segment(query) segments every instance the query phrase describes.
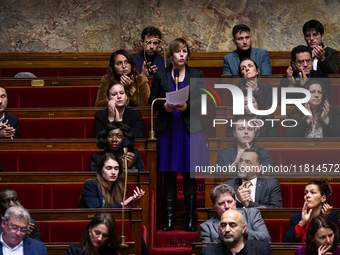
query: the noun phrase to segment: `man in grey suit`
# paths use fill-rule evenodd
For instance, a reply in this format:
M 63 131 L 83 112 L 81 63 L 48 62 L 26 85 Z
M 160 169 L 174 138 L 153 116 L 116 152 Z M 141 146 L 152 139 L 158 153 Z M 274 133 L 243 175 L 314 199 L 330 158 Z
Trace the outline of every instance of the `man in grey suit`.
M 220 218 L 222 214 L 226 211 L 231 210 L 236 210 L 236 194 L 234 189 L 230 186 L 225 184 L 221 184 L 213 189 L 210 195 L 214 210 L 218 215 L 210 219 L 200 225 L 200 236 L 202 242 L 220 242 L 218 231 L 218 226 L 220 222 Z M 271 242 L 270 236 L 263 219 L 262 218 L 259 210 L 254 208 L 248 209 L 241 208 L 237 209 L 243 216 L 247 227 L 244 232 L 244 238 L 248 240 L 258 240 L 267 242 Z
M 223 74 L 227 74 L 238 75 L 240 60 L 247 58 L 250 58 L 255 61 L 260 70 L 261 75 L 267 75 L 272 74 L 272 69 L 268 51 L 261 49 L 251 47 L 252 45 L 251 37 L 250 32 L 250 28 L 246 25 L 240 24 L 235 26 L 234 27 L 232 32 L 233 36 L 233 43 L 236 45 L 237 49 L 224 57 L 224 61 Z
M 263 158 L 260 152 L 254 148 L 244 150 L 239 160 L 238 167 L 238 177 L 225 182 L 227 184 L 233 187 L 237 192 L 236 197 L 237 203 L 237 207 L 242 207 L 249 208 L 254 207 L 277 208 L 282 208 L 282 199 L 279 181 L 273 178 L 265 176 L 258 176 L 261 172 L 263 162 Z
M 202 249 L 201 254 L 205 255 L 244 254 L 251 254 L 272 255 L 271 249 L 268 243 L 262 241 L 256 240 L 248 240 L 244 239 L 244 235 L 247 230 L 247 225 L 241 213 L 235 210 L 228 210 L 221 215 L 221 220 L 218 226 L 218 231 L 221 242 L 217 244 L 213 244 L 205 247 Z

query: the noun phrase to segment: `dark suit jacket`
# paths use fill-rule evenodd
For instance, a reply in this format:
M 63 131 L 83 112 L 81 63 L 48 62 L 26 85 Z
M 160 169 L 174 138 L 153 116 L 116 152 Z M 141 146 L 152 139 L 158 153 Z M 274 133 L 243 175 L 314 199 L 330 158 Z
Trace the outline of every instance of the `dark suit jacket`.
M 142 72 L 143 62 L 145 61 L 144 59 L 143 52 L 138 52 L 140 53 L 133 54 L 132 56 L 137 66 L 138 72 L 140 73 Z M 157 54 L 152 64 L 150 65 L 156 65 L 158 69 L 157 69 L 156 73 L 160 70 L 165 68 L 164 63 L 164 57 L 160 56 L 162 55 Z M 166 59 L 167 67 L 171 65 L 171 63 L 168 59 L 167 61 Z
M 340 111 L 338 107 L 339 106 L 331 106 L 330 111 L 330 116 L 328 125 L 324 125 L 322 126 L 323 130 L 323 137 L 339 137 L 340 135 Z M 308 125 L 306 118 L 304 120 L 299 122 L 294 128 L 293 125 L 295 125 L 296 124 L 292 121 L 286 121 L 285 125 L 290 126 L 292 126 L 292 127 L 286 127 L 286 131 L 285 136 L 288 137 L 304 137 L 306 132 L 310 127 L 309 123 Z M 294 110 L 290 112 L 289 111 L 287 118 L 290 119 L 295 119 L 292 117 Z
M 326 74 L 338 74 L 339 70 L 339 55 L 338 51 L 333 49 L 329 47 L 327 47 L 325 51 L 325 61 L 323 62 L 318 61 L 318 71 L 320 71 Z M 323 47 L 324 47 L 323 43 L 322 46 Z
M 102 202 L 103 198 L 101 190 L 96 180 L 87 180 L 84 184 L 82 191 L 80 203 L 79 208 L 103 208 Z M 122 208 L 122 206 L 120 203 L 108 208 Z
M 268 243 L 256 240 L 244 240 L 245 244 L 244 248 L 249 255 L 259 255 L 257 254 L 266 255 L 271 255 L 273 254 L 270 247 Z M 221 242 L 221 243 L 209 245 L 210 246 L 203 247 L 202 252 L 201 250 L 201 255 L 227 255 L 232 254 L 229 249 L 225 244 Z
M 223 166 L 228 166 L 232 164 L 235 160 L 237 155 L 237 147 L 235 144 L 234 146 L 223 149 L 220 151 L 219 151 L 216 163 L 216 165 Z M 270 151 L 267 150 L 262 148 L 257 147 L 253 145 L 252 148 L 254 148 L 261 153 L 262 156 L 264 161 L 263 162 L 263 166 L 273 166 L 272 158 L 271 155 Z
M 188 67 L 186 64 L 185 75 L 185 86 L 188 86 L 190 83 L 190 92 L 189 99 L 187 102 L 187 108 L 182 114 L 183 119 L 187 129 L 191 133 L 196 133 L 202 130 L 202 126 L 198 117 L 197 114 L 193 114 L 196 110 L 200 110 L 200 103 L 201 103 L 199 86 L 204 86 L 200 82 L 204 83 L 204 77 L 202 71 L 194 68 Z M 153 82 L 149 99 L 149 105 L 157 98 L 166 98 L 166 92 L 171 92 L 172 78 L 172 65 L 162 70 L 157 71 L 153 78 Z M 167 112 L 164 107 L 164 100 L 159 100 L 154 103 L 154 109 L 158 111 L 156 122 L 154 128 L 155 131 L 159 132 L 163 132 L 169 124 L 172 118 L 172 113 Z M 195 84 L 191 83 L 190 78 L 199 78 L 202 80 Z M 190 117 L 190 111 L 191 107 L 193 110 Z
M 257 180 L 255 198 L 255 202 L 251 201 L 250 200 L 249 207 L 255 207 L 264 206 L 268 208 L 282 208 L 282 199 L 279 181 L 276 179 L 265 176 L 259 176 Z M 242 178 L 235 178 L 223 183 L 227 184 L 233 187 L 237 193 L 237 191 L 239 186 L 242 185 Z M 244 207 L 241 203 L 237 201 L 237 207 Z
M 255 61 L 259 68 L 262 75 L 268 75 L 272 74 L 272 69 L 268 51 L 261 49 L 255 48 L 251 48 L 251 53 L 250 58 Z M 237 50 L 236 50 L 225 56 L 224 57 L 224 61 L 223 74 L 227 74 L 238 75 L 238 70 L 240 62 L 240 59 Z
M 327 74 L 323 73 L 320 71 L 315 71 L 313 70 L 312 69 L 309 80 L 311 78 L 320 78 L 323 83 L 323 84 L 325 87 L 326 92 L 328 99 L 329 103 L 330 102 L 331 96 L 331 85 L 330 80 Z M 287 98 L 292 99 L 297 98 L 301 98 L 305 96 L 299 93 L 287 93 Z M 289 83 L 289 82 L 286 75 L 280 80 L 280 87 L 288 87 Z M 299 80 L 295 80 L 295 82 L 294 87 L 301 88 L 301 84 Z M 293 73 L 293 77 L 296 79 L 298 76 L 298 74 L 295 70 Z
M 267 229 L 264 221 L 259 210 L 254 208 L 245 209 L 243 208 L 239 208 L 238 211 L 241 212 L 244 217 L 245 222 L 247 225 L 248 233 L 247 240 L 258 240 L 270 243 L 271 239 L 269 233 Z M 220 221 L 220 216 L 216 216 L 206 221 L 200 225 L 201 233 L 200 231 L 201 237 L 201 242 L 220 242 L 218 231 L 218 225 Z
M 13 137 L 13 139 L 19 139 L 19 121 L 17 117 L 6 112 L 5 111 L 5 116 L 3 122 L 4 123 L 8 120 L 9 122 L 8 123 L 11 127 L 15 128 L 15 133 Z M 0 138 L 0 139 L 4 139 L 5 138 Z
M 135 154 L 135 161 L 134 165 L 135 169 L 138 169 L 138 171 L 145 171 L 145 167 L 142 159 L 139 153 L 138 149 L 134 148 L 132 152 Z M 96 172 L 97 170 L 97 165 L 100 159 L 106 152 L 107 151 L 103 151 L 92 155 L 91 158 L 90 172 Z
M 31 238 L 27 237 L 26 236 L 23 240 L 23 245 L 24 255 L 48 255 L 46 249 L 45 244 L 41 242 Z M 0 255 L 3 255 L 2 244 L 1 242 L 0 245 Z
M 302 242 L 302 237 L 296 238 L 295 239 L 296 234 L 295 227 L 300 222 L 301 218 L 301 212 L 294 214 L 290 217 L 290 223 L 289 228 L 287 232 L 284 236 L 283 238 L 283 242 L 300 243 Z M 332 209 L 330 214 L 328 218 L 330 220 L 334 223 L 335 223 L 338 228 L 339 228 L 339 220 L 337 211 L 336 211 Z
M 126 124 L 133 130 L 135 139 L 136 138 L 143 138 L 144 130 L 144 123 L 141 111 L 132 109 L 133 108 L 126 107 L 123 116 L 122 122 Z M 96 112 L 94 116 L 95 116 L 94 125 L 94 130 L 95 138 L 97 138 L 99 133 L 102 131 L 109 122 L 108 117 L 108 108 L 105 109 L 100 111 Z
M 37 225 L 35 220 L 34 219 L 30 219 L 30 223 L 34 224 L 36 227 L 36 229 L 33 239 L 40 241 L 41 241 L 41 234 L 39 229 Z M 0 224 L 0 233 L 4 232 L 3 231 L 3 228 Z M 2 220 L 2 215 L 0 215 L 0 223 Z

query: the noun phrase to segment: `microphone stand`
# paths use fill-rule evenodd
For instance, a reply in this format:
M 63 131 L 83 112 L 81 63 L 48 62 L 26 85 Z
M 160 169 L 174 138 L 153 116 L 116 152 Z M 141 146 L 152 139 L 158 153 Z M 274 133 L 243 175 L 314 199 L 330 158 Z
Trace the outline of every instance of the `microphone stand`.
M 149 72 L 153 71 L 152 70 L 151 66 L 150 65 L 147 60 L 145 50 L 148 44 L 149 43 L 154 40 L 160 41 L 163 45 L 164 49 L 164 64 L 165 68 L 167 67 L 166 60 L 166 46 L 163 40 L 162 40 L 158 38 L 153 38 L 146 42 L 146 43 L 144 47 L 144 59 L 147 66 Z
M 124 221 L 125 203 L 126 198 L 127 182 L 127 171 L 128 173 L 127 166 L 127 157 L 128 149 L 127 147 L 123 147 L 124 155 L 125 175 L 125 179 L 124 190 L 123 197 L 122 214 L 122 233 L 120 237 L 120 247 L 128 247 L 127 243 L 126 242 L 126 236 L 124 236 Z

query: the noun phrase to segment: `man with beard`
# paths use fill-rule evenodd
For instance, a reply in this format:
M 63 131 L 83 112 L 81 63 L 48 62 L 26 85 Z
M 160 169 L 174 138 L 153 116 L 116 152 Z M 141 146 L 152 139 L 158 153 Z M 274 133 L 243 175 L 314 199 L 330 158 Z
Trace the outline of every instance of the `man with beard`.
M 160 38 L 161 40 L 162 36 L 160 30 L 153 26 L 148 26 L 142 31 L 140 43 L 142 50 L 140 53 L 133 54 L 132 56 L 137 66 L 138 72 L 145 76 L 152 75 L 156 72 L 156 70 L 165 68 L 164 62 L 164 58 L 158 54 L 158 49 L 160 45 L 160 40 L 155 40 L 149 41 L 154 38 Z M 146 63 L 144 59 L 144 50 L 145 48 L 146 58 L 151 67 L 152 71 L 149 71 Z M 171 66 L 171 62 L 168 60 L 166 60 L 167 66 Z
M 247 240 L 243 238 L 243 234 L 247 229 L 247 225 L 244 221 L 243 215 L 239 212 L 235 210 L 227 210 L 222 214 L 220 222 L 218 228 L 219 237 L 222 242 L 208 246 L 203 248 L 201 254 L 205 255 L 220 254 L 224 255 L 225 254 L 258 254 L 267 255 L 272 254 L 271 248 L 268 243 L 256 240 Z

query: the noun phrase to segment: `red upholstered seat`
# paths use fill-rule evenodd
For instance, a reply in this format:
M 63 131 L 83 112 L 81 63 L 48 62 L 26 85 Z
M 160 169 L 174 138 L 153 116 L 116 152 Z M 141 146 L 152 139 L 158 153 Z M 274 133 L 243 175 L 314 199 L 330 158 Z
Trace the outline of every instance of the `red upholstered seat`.
M 0 184 L 0 189 L 2 189 L 6 187 L 9 187 L 15 189 L 20 199 L 20 202 L 25 208 L 30 209 L 50 209 L 51 207 L 51 198 L 50 185 L 38 184 Z
M 266 226 L 269 232 L 271 239 L 272 242 L 282 242 L 284 234 L 288 231 L 289 225 L 289 221 L 265 221 Z
M 63 243 L 66 242 L 75 243 L 79 243 L 89 222 L 87 221 L 81 221 L 77 222 L 36 222 L 40 230 L 42 238 L 42 242 L 46 243 L 55 242 L 59 242 Z M 131 226 L 130 222 L 124 222 L 124 234 L 126 237 L 126 241 L 132 241 L 131 234 Z M 118 237 L 121 235 L 121 228 L 122 224 L 120 221 L 116 221 Z

